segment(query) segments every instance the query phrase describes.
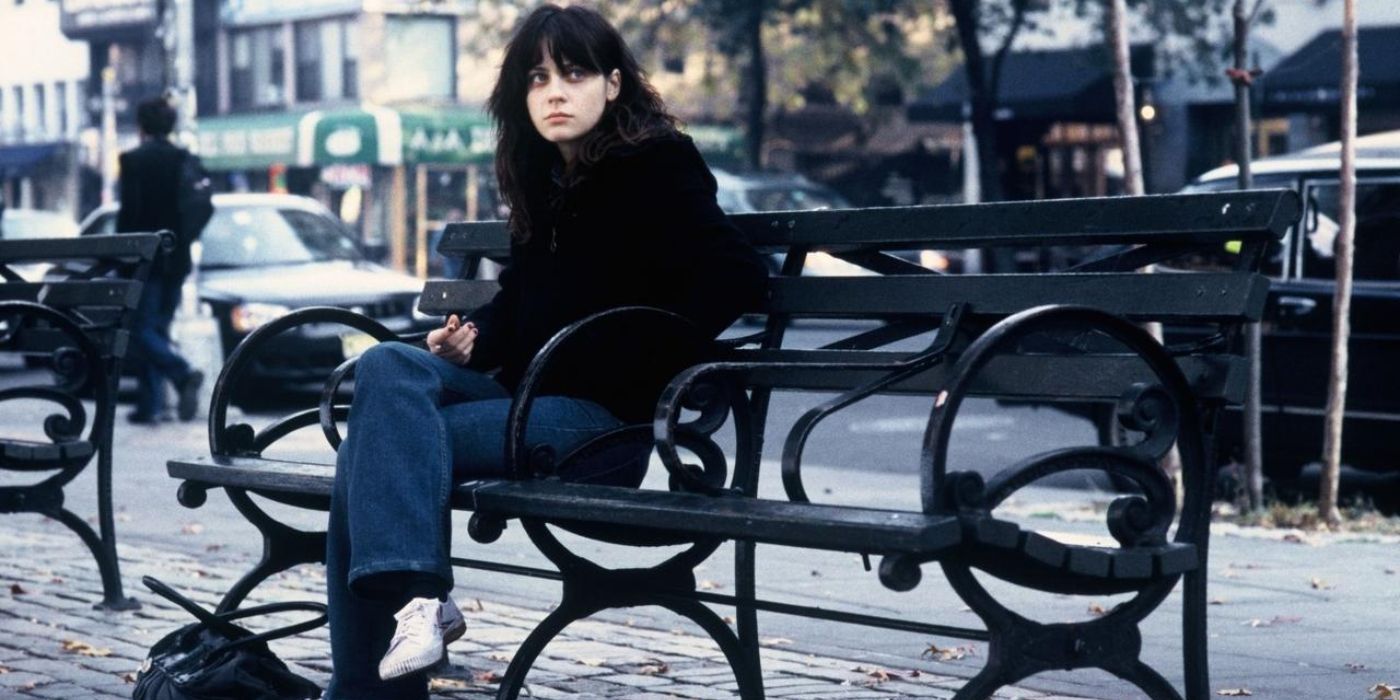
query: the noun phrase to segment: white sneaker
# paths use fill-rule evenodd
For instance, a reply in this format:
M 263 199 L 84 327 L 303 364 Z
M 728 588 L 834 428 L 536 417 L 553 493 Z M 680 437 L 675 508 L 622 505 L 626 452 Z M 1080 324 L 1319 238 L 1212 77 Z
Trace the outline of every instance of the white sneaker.
M 387 651 L 379 665 L 379 676 L 386 681 L 432 667 L 446 658 L 446 645 L 460 638 L 466 630 L 465 620 L 455 603 L 450 600 L 442 602 L 432 598 L 414 598 L 395 615 L 398 624 Z

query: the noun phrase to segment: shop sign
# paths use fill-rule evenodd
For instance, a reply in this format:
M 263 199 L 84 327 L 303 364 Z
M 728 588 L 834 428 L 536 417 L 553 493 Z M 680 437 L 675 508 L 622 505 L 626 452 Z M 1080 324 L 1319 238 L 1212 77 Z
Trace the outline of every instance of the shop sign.
M 201 126 L 199 134 L 199 154 L 208 167 L 216 169 L 229 169 L 244 166 L 260 167 L 270 163 L 290 163 L 294 161 L 296 150 L 296 123 L 279 124 L 256 126 L 231 126 L 224 128 L 208 128 Z
M 159 0 L 61 0 L 60 30 L 69 38 L 89 38 L 106 34 L 128 32 L 135 30 L 149 30 L 155 26 L 159 18 Z
M 339 189 L 348 189 L 353 187 L 366 188 L 371 187 L 371 173 L 370 166 L 363 164 L 333 164 L 321 168 L 321 180 L 332 187 Z

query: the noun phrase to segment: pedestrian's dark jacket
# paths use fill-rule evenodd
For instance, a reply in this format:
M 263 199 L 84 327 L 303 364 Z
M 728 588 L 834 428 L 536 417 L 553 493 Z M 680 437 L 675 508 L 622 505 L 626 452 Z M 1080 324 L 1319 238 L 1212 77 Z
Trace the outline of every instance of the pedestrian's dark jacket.
M 119 206 L 116 229 L 117 233 L 168 231 L 179 232 L 180 218 L 177 203 L 181 170 L 187 152 L 163 138 L 145 139 L 137 148 L 120 155 Z M 170 280 L 181 280 L 190 272 L 192 264 L 188 245 L 177 245 L 174 250 L 166 254 L 158 264 L 156 273 Z M 177 241 L 189 239 L 176 235 Z
M 618 148 L 563 186 L 556 175 L 548 185 L 533 187 L 529 205 L 532 235 L 526 243 L 513 242 L 509 264 L 500 276 L 501 289 L 490 303 L 469 315 L 480 331 L 469 366 L 483 371 L 499 367 L 498 380 L 513 392 L 533 356 L 556 332 L 573 322 L 600 311 L 626 305 L 653 306 L 677 313 L 696 324 L 708 339 L 717 336 L 744 312 L 756 308 L 764 292 L 767 270 L 758 253 L 742 237 L 716 203 L 716 182 L 689 137 L 673 135 Z M 611 356 L 627 337 L 589 343 L 581 355 L 573 352 L 567 365 L 578 375 L 595 366 L 603 376 L 575 376 L 569 387 L 557 392 L 597 401 L 625 420 L 649 418 L 647 403 L 656 397 L 639 397 L 626 367 L 618 367 Z

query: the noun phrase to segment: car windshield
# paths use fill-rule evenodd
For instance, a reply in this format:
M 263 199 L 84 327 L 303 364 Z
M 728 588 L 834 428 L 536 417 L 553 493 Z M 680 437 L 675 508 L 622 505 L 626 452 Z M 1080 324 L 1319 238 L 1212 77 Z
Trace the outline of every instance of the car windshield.
M 314 212 L 297 209 L 260 206 L 233 206 L 218 208 L 200 238 L 202 249 L 201 267 L 211 268 L 293 264 L 331 260 L 354 260 L 359 258 L 353 239 L 337 221 Z
M 847 205 L 834 193 L 808 188 L 773 187 L 749 190 L 748 196 L 756 211 L 788 211 L 842 208 Z

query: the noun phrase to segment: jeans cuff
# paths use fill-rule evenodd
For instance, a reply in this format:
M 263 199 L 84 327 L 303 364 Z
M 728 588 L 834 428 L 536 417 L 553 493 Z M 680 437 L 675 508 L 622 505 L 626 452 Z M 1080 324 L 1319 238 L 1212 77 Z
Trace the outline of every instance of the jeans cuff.
M 368 576 L 390 572 L 412 572 L 432 574 L 441 577 L 447 584 L 448 592 L 454 585 L 451 567 L 446 564 L 429 560 L 405 559 L 407 560 L 383 560 L 350 569 L 347 579 L 347 585 L 354 594 L 364 597 L 361 591 L 357 587 L 357 583 Z

